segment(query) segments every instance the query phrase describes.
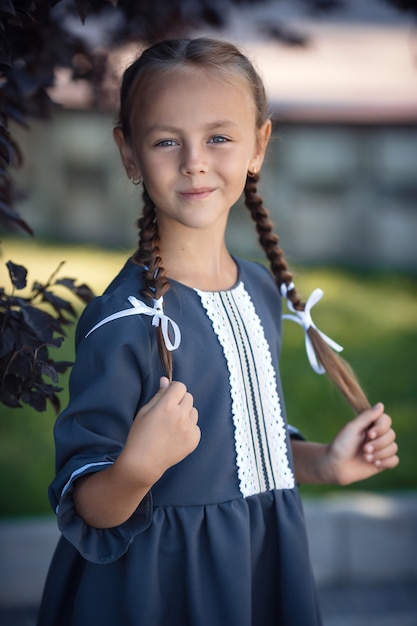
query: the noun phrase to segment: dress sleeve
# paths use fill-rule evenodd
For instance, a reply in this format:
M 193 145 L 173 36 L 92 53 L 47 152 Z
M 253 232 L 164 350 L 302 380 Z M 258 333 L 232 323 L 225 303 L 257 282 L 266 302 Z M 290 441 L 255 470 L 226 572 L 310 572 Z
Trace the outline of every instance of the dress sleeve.
M 288 425 L 288 429 L 289 435 L 291 439 L 305 441 L 305 438 L 299 430 L 295 427 L 289 424 Z
M 135 512 L 126 522 L 114 528 L 98 529 L 88 526 L 76 512 L 73 500 L 73 485 L 78 478 L 92 472 L 100 471 L 114 463 L 122 449 L 137 411 L 157 391 L 160 371 L 153 372 L 151 364 L 160 362 L 154 359 L 155 346 L 154 335 L 147 326 L 152 321 L 139 315 L 119 319 L 103 325 L 86 338 L 87 332 L 99 321 L 118 309 L 128 307 L 128 303 L 116 303 L 103 296 L 90 304 L 80 320 L 77 330 L 76 359 L 70 376 L 70 398 L 68 406 L 58 418 L 54 430 L 56 453 L 56 476 L 49 489 L 50 501 L 58 516 L 58 526 L 64 537 L 74 545 L 85 559 L 98 563 L 106 563 L 116 559 L 126 552 L 135 535 L 146 529 L 151 524 L 152 508 L 152 496 L 149 492 Z

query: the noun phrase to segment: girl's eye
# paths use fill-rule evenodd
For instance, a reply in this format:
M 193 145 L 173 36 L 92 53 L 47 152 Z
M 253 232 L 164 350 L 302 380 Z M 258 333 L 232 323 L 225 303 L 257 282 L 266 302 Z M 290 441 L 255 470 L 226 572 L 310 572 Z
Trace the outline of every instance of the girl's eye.
M 229 139 L 223 136 L 219 135 L 215 136 L 213 136 L 209 141 L 209 143 L 224 143 L 229 141 Z
M 154 145 L 157 147 L 171 147 L 177 145 L 177 142 L 174 140 L 170 139 L 166 139 L 158 142 Z

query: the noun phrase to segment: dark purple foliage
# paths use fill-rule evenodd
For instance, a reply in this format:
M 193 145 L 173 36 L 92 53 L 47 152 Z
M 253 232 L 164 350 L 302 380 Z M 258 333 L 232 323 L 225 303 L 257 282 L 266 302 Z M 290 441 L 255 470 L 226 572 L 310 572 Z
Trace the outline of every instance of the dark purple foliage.
M 8 295 L 2 287 L 0 291 L 0 326 L 1 330 L 0 343 L 0 402 L 10 407 L 21 407 L 23 403 L 31 406 L 38 411 L 44 411 L 48 400 L 57 412 L 60 406 L 57 394 L 61 389 L 57 386 L 59 374 L 64 373 L 71 363 L 63 361 L 54 361 L 49 354 L 49 347 L 59 347 L 65 335 L 65 327 L 72 323 L 77 314 L 70 302 L 56 295 L 53 291 L 57 286 L 63 287 L 76 295 L 85 303 L 92 299 L 93 294 L 86 285 L 78 286 L 71 278 L 55 279 L 56 271 L 44 285 L 35 281 L 28 296 L 23 296 L 18 293 L 27 286 L 27 269 L 8 260 L 7 265 L 12 286 L 11 291 Z
M 0 223 L 33 235 L 31 227 L 19 214 L 14 204 L 19 195 L 10 176 L 10 169 L 21 166 L 23 156 L 10 131 L 10 122 L 29 128 L 31 118 L 50 119 L 55 107 L 46 90 L 54 84 L 55 70 L 60 67 L 70 68 L 74 79 L 88 80 L 96 95 L 96 104 L 100 104 L 101 85 L 106 74 L 107 57 L 104 49 L 133 40 L 153 41 L 163 37 L 184 35 L 189 28 L 207 24 L 218 27 L 226 24 L 229 6 L 257 4 L 264 0 L 0 0 Z M 0 402 L 11 407 L 18 407 L 25 403 L 40 411 L 44 410 L 48 401 L 58 410 L 58 374 L 64 372 L 70 364 L 52 360 L 47 348 L 60 346 L 64 334 L 64 328 L 76 315 L 71 303 L 57 295 L 52 288 L 65 287 L 86 303 L 93 296 L 87 285 L 77 285 L 75 280 L 67 278 L 55 280 L 56 271 L 46 285 L 35 282 L 29 297 L 20 297 L 15 294 L 26 286 L 27 268 L 9 261 L 7 265 L 13 288 L 10 295 L 0 286 Z M 71 31 L 68 26 L 70 18 L 78 15 L 81 22 L 106 15 L 108 27 L 105 44 L 99 51 L 94 50 L 82 30 Z M 270 37 L 293 46 L 304 46 L 308 41 L 303 34 L 278 21 L 257 26 Z M 344 0 L 294 0 L 308 13 L 318 14 L 343 9 Z M 381 0 L 403 11 L 417 15 L 416 0 Z

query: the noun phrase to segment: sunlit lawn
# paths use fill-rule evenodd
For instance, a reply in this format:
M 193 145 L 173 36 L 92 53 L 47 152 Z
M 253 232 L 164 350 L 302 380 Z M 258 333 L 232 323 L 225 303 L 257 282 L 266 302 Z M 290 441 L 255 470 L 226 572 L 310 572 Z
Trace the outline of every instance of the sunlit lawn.
M 339 270 L 298 268 L 296 279 L 299 288 L 305 296 L 319 285 L 326 293 L 313 312 L 313 318 L 320 329 L 345 346 L 344 356 L 355 368 L 372 402 L 384 401 L 388 412 L 393 416 L 398 434 L 401 456 L 400 466 L 394 471 L 384 473 L 354 488 L 392 490 L 416 489 L 417 485 L 417 464 L 415 452 L 417 428 L 417 281 L 415 277 L 384 273 L 362 274 Z M 53 475 L 53 451 L 52 430 L 55 417 L 52 410 L 40 414 L 28 409 L 9 409 L 0 404 L 0 515 L 22 515 L 48 513 L 47 487 Z M 299 427 L 308 438 L 327 442 L 352 413 L 325 377 L 314 374 L 308 364 L 305 354 L 303 333 L 298 325 L 284 321 L 284 345 L 281 364 L 287 410 L 290 422 Z M 10 284 L 4 264 L 9 259 L 29 267 L 29 282 L 46 280 L 62 259 L 66 262 L 60 273 L 60 277 L 72 277 L 89 284 L 97 293 L 101 292 L 125 261 L 129 251 L 113 251 L 82 247 L 49 245 L 26 240 L 7 240 L 3 243 L 0 267 L 0 285 L 8 288 Z M 73 330 L 59 352 L 62 359 L 73 360 Z M 310 495 L 323 492 L 322 488 L 302 487 L 302 493 Z M 66 377 L 62 377 L 61 404 L 66 402 Z M 62 287 L 58 295 L 67 296 Z

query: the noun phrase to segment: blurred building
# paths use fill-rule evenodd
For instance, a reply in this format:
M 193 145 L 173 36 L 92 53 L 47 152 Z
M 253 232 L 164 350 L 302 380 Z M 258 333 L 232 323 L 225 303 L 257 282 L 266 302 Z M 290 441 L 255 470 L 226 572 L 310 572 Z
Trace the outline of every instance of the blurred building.
M 349 2 L 350 10 L 329 15 L 323 20 L 306 20 L 291 2 L 261 3 L 251 10 L 242 8 L 230 17 L 230 31 L 198 33 L 224 37 L 237 43 L 255 62 L 266 83 L 274 126 L 274 135 L 262 174 L 261 191 L 272 214 L 284 248 L 293 262 L 312 263 L 331 263 L 415 271 L 417 266 L 417 46 L 410 22 L 381 1 L 363 2 Z M 59 76 L 54 97 L 65 105 L 50 124 L 35 124 L 30 133 L 20 134 L 27 162 L 18 179 L 30 192 L 19 208 L 39 236 L 117 246 L 134 246 L 136 239 L 135 222 L 140 209 L 140 192 L 127 181 L 112 139 L 112 113 L 87 110 L 91 96 L 85 84 L 71 84 L 64 73 Z M 231 247 L 236 254 L 254 257 L 259 251 L 250 220 L 239 205 L 233 211 L 228 236 Z M 273 39 L 274 32 L 284 24 L 286 32 L 311 39 L 307 47 L 285 45 Z M 136 51 L 127 49 L 112 56 L 112 62 L 118 74 Z M 115 93 L 110 89 L 110 97 L 116 101 Z

